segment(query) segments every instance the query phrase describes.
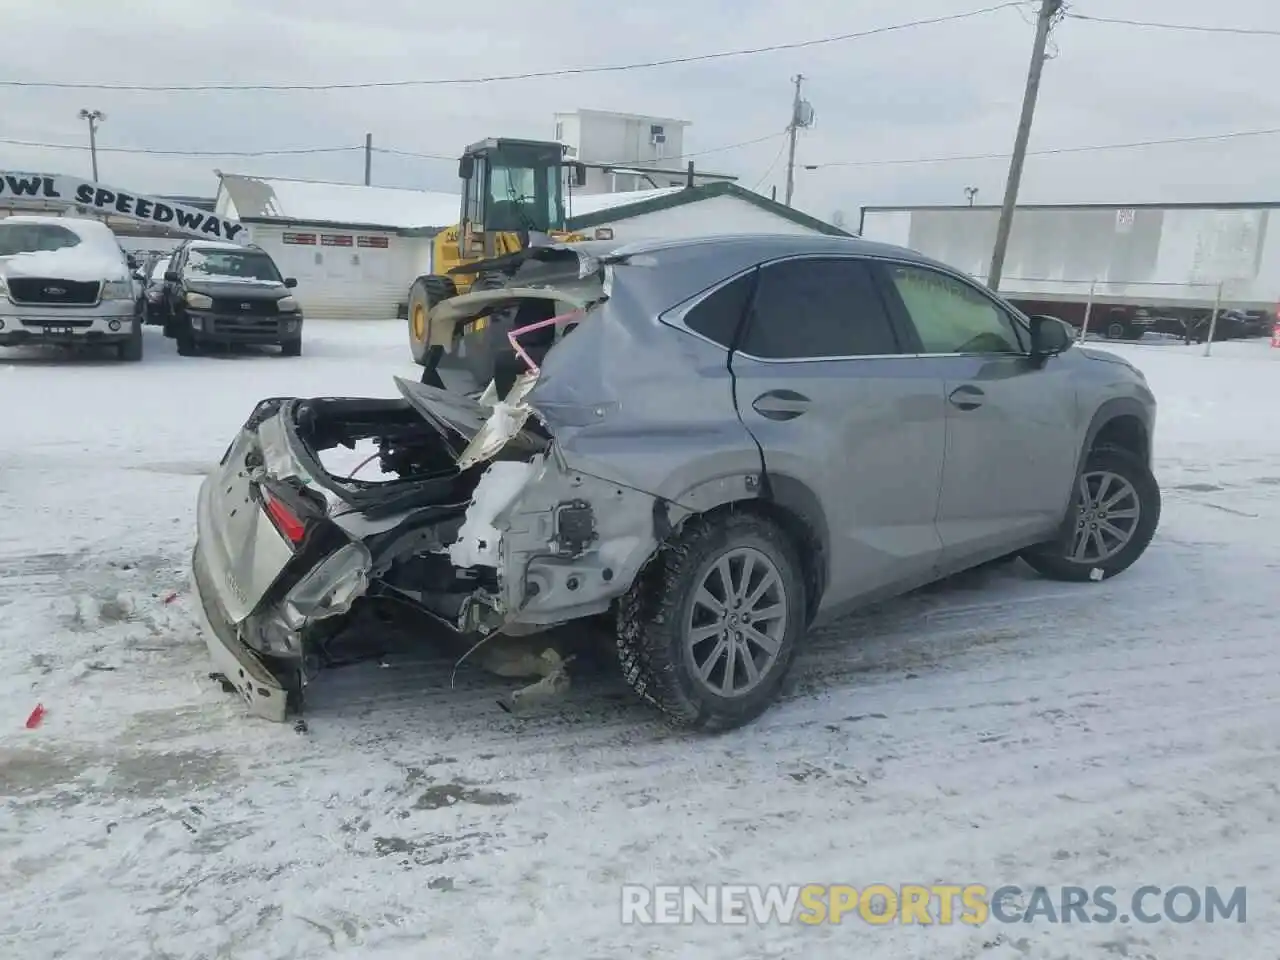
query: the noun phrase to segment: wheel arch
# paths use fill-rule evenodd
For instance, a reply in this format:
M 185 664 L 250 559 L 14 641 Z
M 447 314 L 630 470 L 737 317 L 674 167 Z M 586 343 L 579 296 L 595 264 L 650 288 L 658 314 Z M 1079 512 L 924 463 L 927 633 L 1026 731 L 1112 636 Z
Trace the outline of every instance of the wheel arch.
M 720 514 L 738 511 L 750 511 L 775 523 L 791 540 L 797 552 L 806 586 L 807 622 L 811 623 L 816 615 L 829 578 L 830 535 L 825 513 L 818 498 L 808 486 L 794 477 L 772 474 L 748 477 L 745 484 L 724 478 L 707 481 L 692 488 L 677 500 L 689 512 L 684 520 L 674 526 L 667 520 L 668 512 L 664 511 L 656 524 L 660 542 L 665 542 L 675 530 L 693 518 L 713 519 Z
M 1119 448 L 1139 457 L 1145 463 L 1150 465 L 1152 453 L 1151 434 L 1148 411 L 1138 400 L 1130 398 L 1116 398 L 1106 402 L 1099 407 L 1090 422 L 1081 456 L 1081 462 L 1094 449 L 1104 446 Z

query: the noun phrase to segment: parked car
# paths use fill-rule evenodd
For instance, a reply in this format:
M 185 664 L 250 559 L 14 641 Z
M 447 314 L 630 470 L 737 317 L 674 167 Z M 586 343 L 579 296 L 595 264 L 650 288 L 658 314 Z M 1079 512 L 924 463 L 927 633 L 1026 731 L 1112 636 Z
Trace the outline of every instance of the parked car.
M 166 313 L 165 304 L 165 275 L 173 261 L 173 254 L 154 254 L 146 259 L 136 275 L 141 287 L 139 307 L 144 324 L 153 325 L 163 325 Z
M 143 350 L 142 332 L 133 283 L 126 256 L 112 231 L 100 221 L 67 217 L 39 216 L 13 216 L 0 220 L 0 346 L 46 344 L 75 349 L 110 344 L 122 361 L 141 361 Z
M 179 355 L 194 355 L 211 345 L 252 344 L 277 344 L 285 356 L 300 356 L 302 348 L 303 313 L 291 290 L 296 287 L 296 279 L 283 277 L 267 252 L 255 246 L 246 247 L 224 242 L 192 240 L 181 243 L 164 275 L 163 309 L 165 336 L 176 339 Z
M 535 654 L 547 627 L 602 616 L 612 625 L 621 673 L 638 694 L 687 727 L 722 730 L 748 722 L 768 708 L 814 624 L 997 558 L 1018 554 L 1047 577 L 1070 581 L 1100 580 L 1122 572 L 1143 554 L 1158 524 L 1162 499 L 1150 465 L 1156 402 L 1141 372 L 1119 356 L 1074 344 L 1070 327 L 1050 317 L 1027 317 L 961 273 L 905 250 L 847 238 L 755 235 L 624 244 L 603 241 L 528 249 L 506 289 L 476 291 L 442 302 L 427 317 L 435 336 L 501 307 L 527 308 L 541 331 L 570 328 L 537 357 L 521 355 L 522 320 L 508 340 L 525 369 L 476 397 L 397 378 L 401 399 L 273 398 L 259 402 L 200 490 L 192 576 L 214 666 L 259 715 L 282 721 L 336 648 L 368 637 L 351 627 L 361 606 L 383 597 L 414 606 L 455 638 L 520 638 Z M 367 448 L 381 473 L 364 479 L 328 458 L 343 447 Z
M 1271 336 L 1274 317 L 1268 311 L 1233 309 L 1222 310 L 1212 328 L 1214 341 Z M 1208 338 L 1211 325 L 1207 319 L 1197 328 L 1197 342 L 1205 342 Z

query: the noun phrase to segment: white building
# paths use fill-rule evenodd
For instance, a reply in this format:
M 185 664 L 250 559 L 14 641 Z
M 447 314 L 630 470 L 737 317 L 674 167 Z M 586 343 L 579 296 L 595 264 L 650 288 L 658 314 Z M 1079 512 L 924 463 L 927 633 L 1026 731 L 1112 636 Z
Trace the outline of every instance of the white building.
M 405 315 L 409 290 L 416 277 L 431 272 L 431 240 L 440 229 L 457 223 L 460 213 L 459 195 L 348 184 L 259 178 L 221 173 L 215 212 L 246 224 L 251 241 L 269 251 L 284 275 L 298 279 L 297 294 L 308 317 L 351 319 L 385 319 Z M 646 239 L 753 232 L 845 234 L 845 231 L 731 183 L 720 182 L 691 187 L 670 187 L 621 193 L 571 194 L 566 199 L 568 229 L 601 239 Z
M 664 188 L 687 185 L 688 176 L 684 154 L 684 130 L 692 124 L 684 120 L 585 109 L 555 114 L 554 139 L 572 148 L 572 159 L 587 165 L 586 183 L 572 185 L 576 193 L 593 194 Z M 735 178 L 695 171 L 695 184 L 729 180 Z
M 220 215 L 245 223 L 251 240 L 270 254 L 284 275 L 298 279 L 296 294 L 306 316 L 319 318 L 385 319 L 397 316 L 398 305 L 404 303 L 413 278 L 430 271 L 431 238 L 440 229 L 458 222 L 460 214 L 460 195 L 358 185 L 221 174 L 214 210 Z

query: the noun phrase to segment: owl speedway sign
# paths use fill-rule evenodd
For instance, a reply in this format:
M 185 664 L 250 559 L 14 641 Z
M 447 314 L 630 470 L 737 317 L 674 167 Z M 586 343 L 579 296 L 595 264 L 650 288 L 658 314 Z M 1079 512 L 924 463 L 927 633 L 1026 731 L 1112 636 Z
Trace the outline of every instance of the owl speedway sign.
M 0 171 L 0 206 L 8 199 L 52 201 L 80 207 L 99 214 L 126 216 L 139 221 L 152 223 L 188 236 L 246 244 L 250 241 L 243 224 L 220 217 L 211 212 L 82 179 L 56 174 Z

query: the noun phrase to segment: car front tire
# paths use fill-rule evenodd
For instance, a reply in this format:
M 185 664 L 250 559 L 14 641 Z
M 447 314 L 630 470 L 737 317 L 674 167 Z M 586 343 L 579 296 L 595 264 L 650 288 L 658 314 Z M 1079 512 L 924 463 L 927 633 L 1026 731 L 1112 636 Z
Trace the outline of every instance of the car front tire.
M 1022 558 L 1040 574 L 1057 580 L 1079 582 L 1109 578 L 1129 568 L 1145 552 L 1159 523 L 1162 501 L 1158 484 L 1144 460 L 1129 451 L 1111 447 L 1104 447 L 1090 452 L 1075 484 L 1072 502 L 1060 533 L 1056 539 L 1024 553 Z
M 142 360 L 143 354 L 143 338 L 141 321 L 135 318 L 129 339 L 117 345 L 117 356 L 121 361 L 130 362 L 137 362 Z
M 797 552 L 787 535 L 768 519 L 749 513 L 729 513 L 690 520 L 680 534 L 663 546 L 638 577 L 619 605 L 617 628 L 619 660 L 625 678 L 640 696 L 656 705 L 678 726 L 708 731 L 728 730 L 747 724 L 763 713 L 777 698 L 807 626 L 806 586 Z
M 287 357 L 299 357 L 302 353 L 302 339 L 299 337 L 281 342 L 281 355 Z

